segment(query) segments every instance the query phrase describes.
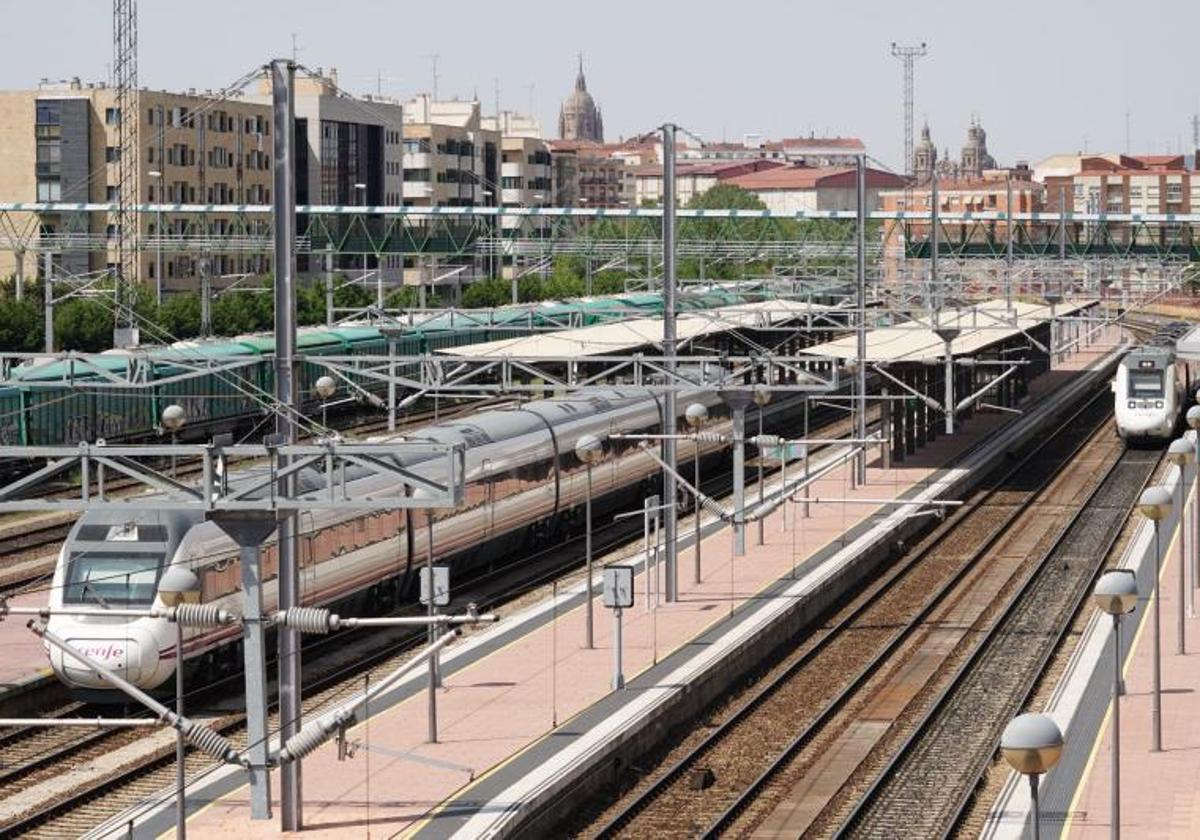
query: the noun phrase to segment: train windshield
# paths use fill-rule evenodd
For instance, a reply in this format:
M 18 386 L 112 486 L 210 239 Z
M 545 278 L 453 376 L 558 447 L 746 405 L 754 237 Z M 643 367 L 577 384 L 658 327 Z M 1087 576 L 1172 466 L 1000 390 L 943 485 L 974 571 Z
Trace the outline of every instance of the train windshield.
M 107 607 L 149 606 L 153 601 L 156 593 L 158 578 L 165 555 L 160 553 L 143 553 L 104 551 L 72 552 L 70 559 L 63 603 Z
M 1163 398 L 1163 370 L 1147 370 L 1131 369 L 1129 373 L 1129 397 L 1134 398 L 1144 399 L 1151 398 Z

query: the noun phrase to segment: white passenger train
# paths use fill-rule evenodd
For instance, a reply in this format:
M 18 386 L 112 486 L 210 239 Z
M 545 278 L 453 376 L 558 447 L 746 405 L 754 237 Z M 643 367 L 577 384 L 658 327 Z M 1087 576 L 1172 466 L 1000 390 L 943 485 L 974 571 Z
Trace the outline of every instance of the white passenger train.
M 483 412 L 467 421 L 456 420 L 423 428 L 408 438 L 467 444 L 465 502 L 458 510 L 438 512 L 433 528 L 435 558 L 459 568 L 480 567 L 515 556 L 525 547 L 553 540 L 578 513 L 586 491 L 586 470 L 575 454 L 575 443 L 587 433 L 605 440 L 610 433 L 654 433 L 660 426 L 661 400 L 648 392 L 631 388 L 581 398 L 541 399 L 515 410 Z M 203 601 L 241 611 L 240 571 L 236 545 L 199 513 L 144 510 L 130 514 L 86 512 L 71 530 L 58 559 L 50 604 L 107 608 L 147 607 L 154 603 L 159 577 L 168 564 L 185 564 L 201 578 Z M 320 511 L 301 514 L 298 553 L 303 604 L 382 610 L 402 599 L 426 554 L 424 515 L 403 511 L 373 512 Z M 142 688 L 158 689 L 175 673 L 174 627 L 162 619 L 55 615 L 49 629 Z M 654 461 L 631 442 L 607 442 L 603 460 L 593 467 L 593 497 L 599 510 L 648 493 L 659 472 Z M 240 626 L 185 630 L 184 658 L 208 676 L 240 667 Z M 90 695 L 108 696 L 104 682 L 53 647 L 48 652 L 54 672 L 69 685 Z M 404 494 L 404 486 L 376 474 L 346 472 L 351 494 Z M 273 539 L 263 550 L 264 609 L 269 613 L 277 607 L 277 553 Z M 678 399 L 681 410 L 697 400 L 709 407 L 713 431 L 727 431 L 727 412 L 717 396 L 695 393 Z M 298 479 L 314 488 L 324 484 L 323 474 L 312 470 Z M 693 444 L 681 440 L 677 449 L 681 460 L 693 457 Z M 262 480 L 261 470 L 239 473 L 235 481 Z M 702 443 L 701 456 L 718 453 L 721 443 Z M 411 471 L 423 472 L 420 458 L 404 463 Z
M 1118 435 L 1128 443 L 1166 441 L 1176 435 L 1186 411 L 1191 404 L 1197 377 L 1194 364 L 1178 358 L 1175 347 L 1179 338 L 1192 325 L 1177 323 L 1167 324 L 1146 344 L 1131 349 L 1120 362 L 1112 387 L 1115 397 L 1115 422 Z

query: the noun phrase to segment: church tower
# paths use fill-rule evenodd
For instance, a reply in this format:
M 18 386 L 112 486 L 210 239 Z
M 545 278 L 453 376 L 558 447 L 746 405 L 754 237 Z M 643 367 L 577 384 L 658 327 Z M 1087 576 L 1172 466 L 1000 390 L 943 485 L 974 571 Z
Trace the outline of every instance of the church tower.
M 560 138 L 568 140 L 586 140 L 603 143 L 603 126 L 601 113 L 592 96 L 587 90 L 583 67 L 582 56 L 580 53 L 578 71 L 573 92 L 563 101 L 560 108 L 558 132 Z
M 973 179 L 981 179 L 983 170 L 996 168 L 996 163 L 993 157 L 988 153 L 986 145 L 986 133 L 977 119 L 973 115 L 969 129 L 966 142 L 962 148 L 960 166 L 962 178 Z
M 917 183 L 929 182 L 935 170 L 938 158 L 937 150 L 931 140 L 930 128 L 926 121 L 921 131 L 921 138 L 914 151 L 913 172 Z

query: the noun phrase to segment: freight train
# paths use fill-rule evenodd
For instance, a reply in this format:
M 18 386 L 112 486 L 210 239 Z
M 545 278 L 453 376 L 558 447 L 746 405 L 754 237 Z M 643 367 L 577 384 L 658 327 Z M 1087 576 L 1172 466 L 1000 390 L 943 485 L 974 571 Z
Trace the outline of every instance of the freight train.
M 127 442 L 155 437 L 163 408 L 173 403 L 182 405 L 188 418 L 186 432 L 197 438 L 262 420 L 262 403 L 250 394 L 269 394 L 273 392 L 272 335 L 250 335 L 230 339 L 187 341 L 134 353 L 113 351 L 86 359 L 32 362 L 13 369 L 9 378 L 19 384 L 0 386 L 0 445 L 57 445 L 104 439 L 109 442 Z M 431 318 L 406 331 L 396 342 L 396 354 L 414 356 L 439 350 L 525 335 L 566 323 L 585 327 L 631 312 L 654 316 L 662 313 L 661 294 L 641 292 L 491 310 L 486 322 L 460 310 Z M 352 325 L 333 328 L 311 327 L 298 330 L 298 350 L 309 356 L 386 355 L 389 341 L 375 326 Z M 679 296 L 680 311 L 705 310 L 757 300 L 762 296 L 730 287 L 714 286 Z M 310 413 L 320 406 L 312 385 L 326 371 L 316 363 L 301 364 L 297 382 L 304 412 Z M 235 357 L 262 357 L 240 368 L 169 381 L 199 367 L 215 365 Z M 129 379 L 134 368 L 147 386 L 136 389 L 91 387 L 106 378 Z M 387 386 L 365 376 L 357 385 L 382 396 Z

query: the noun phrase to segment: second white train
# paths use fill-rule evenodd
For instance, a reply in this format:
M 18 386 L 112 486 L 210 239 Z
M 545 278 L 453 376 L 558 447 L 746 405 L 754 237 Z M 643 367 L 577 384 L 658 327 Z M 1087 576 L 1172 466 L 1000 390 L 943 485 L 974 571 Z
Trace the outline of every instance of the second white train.
M 1168 441 L 1178 433 L 1186 410 L 1193 402 L 1192 398 L 1197 382 L 1196 364 L 1177 357 L 1176 343 L 1181 333 L 1191 325 L 1168 324 L 1147 343 L 1130 350 L 1120 362 L 1112 387 L 1115 397 L 1114 415 L 1117 433 L 1124 440 L 1131 443 Z

